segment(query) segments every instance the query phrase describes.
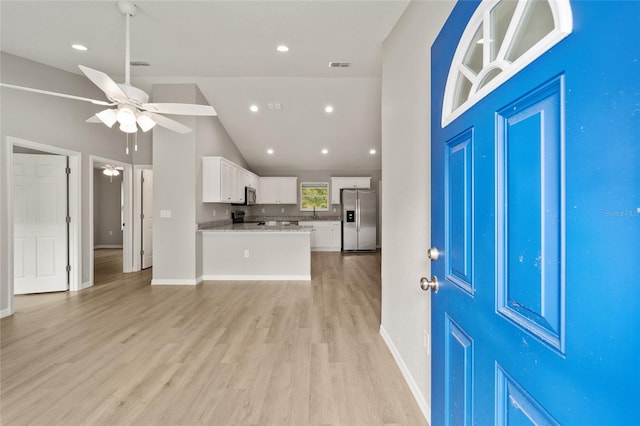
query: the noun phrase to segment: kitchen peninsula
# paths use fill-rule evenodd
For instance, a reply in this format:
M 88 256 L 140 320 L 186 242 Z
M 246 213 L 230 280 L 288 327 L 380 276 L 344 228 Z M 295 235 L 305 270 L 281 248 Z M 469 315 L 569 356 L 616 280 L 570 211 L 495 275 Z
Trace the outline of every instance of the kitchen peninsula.
M 312 228 L 290 224 L 278 224 L 236 223 L 200 230 L 202 249 L 202 280 L 300 280 L 309 281 L 311 277 L 310 241 Z

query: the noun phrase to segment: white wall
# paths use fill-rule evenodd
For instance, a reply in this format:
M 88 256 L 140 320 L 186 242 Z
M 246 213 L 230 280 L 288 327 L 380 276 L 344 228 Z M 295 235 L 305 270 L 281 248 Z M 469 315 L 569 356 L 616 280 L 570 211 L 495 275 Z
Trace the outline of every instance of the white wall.
M 82 153 L 82 185 L 81 189 L 82 217 L 78 218 L 82 223 L 82 282 L 89 282 L 90 251 L 89 246 L 89 175 L 92 171 L 89 164 L 89 155 L 95 155 L 128 163 L 149 164 L 151 159 L 151 139 L 149 135 L 140 135 L 138 140 L 139 150 L 125 156 L 125 142 L 121 131 L 98 124 L 89 124 L 84 121 L 103 108 L 90 103 L 2 88 L 0 92 L 0 170 L 2 185 L 0 189 L 0 209 L 3 219 L 0 223 L 0 272 L 0 312 L 5 313 L 9 305 L 11 277 L 8 270 L 8 260 L 10 245 L 7 236 L 10 225 L 7 221 L 10 191 L 6 184 L 10 156 L 7 152 L 7 137 L 13 137 Z M 104 100 L 104 94 L 91 83 L 86 77 L 43 65 L 26 59 L 0 52 L 0 68 L 2 82 Z
M 382 238 L 382 317 L 381 332 L 403 372 L 427 420 L 431 419 L 430 358 L 423 346 L 423 330 L 430 332 L 430 295 L 419 288 L 419 278 L 430 273 L 426 255 L 430 240 L 430 47 L 454 5 L 452 1 L 412 1 L 384 43 L 382 82 L 382 224 L 384 231 Z

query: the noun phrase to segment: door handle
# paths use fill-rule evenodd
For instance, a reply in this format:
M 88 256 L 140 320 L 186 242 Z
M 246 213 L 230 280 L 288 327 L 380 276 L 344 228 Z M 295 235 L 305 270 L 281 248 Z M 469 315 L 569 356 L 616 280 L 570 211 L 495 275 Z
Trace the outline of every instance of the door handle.
M 434 261 L 438 259 L 440 254 L 438 249 L 436 247 L 432 247 L 428 249 L 427 254 L 428 258 L 432 261 Z
M 432 293 L 437 293 L 439 288 L 438 280 L 436 276 L 432 276 L 432 278 L 430 279 L 425 277 L 421 277 L 420 282 L 420 286 L 422 290 L 426 291 L 430 290 L 434 292 Z

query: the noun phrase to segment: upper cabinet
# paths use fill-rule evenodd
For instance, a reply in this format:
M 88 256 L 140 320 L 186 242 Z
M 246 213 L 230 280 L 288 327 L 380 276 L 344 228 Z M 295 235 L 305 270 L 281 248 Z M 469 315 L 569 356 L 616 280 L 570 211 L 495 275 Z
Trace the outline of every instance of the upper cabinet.
M 257 200 L 257 204 L 297 204 L 297 177 L 259 177 L 258 181 Z
M 331 204 L 340 204 L 340 189 L 370 189 L 371 185 L 371 177 L 331 177 Z
M 258 177 L 254 174 L 238 165 L 222 157 L 203 157 L 203 202 L 232 203 L 244 203 L 245 191 L 245 186 L 257 188 Z

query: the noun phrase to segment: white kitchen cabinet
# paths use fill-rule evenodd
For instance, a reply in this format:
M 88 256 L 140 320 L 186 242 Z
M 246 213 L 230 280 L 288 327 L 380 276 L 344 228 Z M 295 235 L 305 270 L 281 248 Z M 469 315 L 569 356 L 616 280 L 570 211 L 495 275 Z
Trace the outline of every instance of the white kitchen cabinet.
M 226 161 L 221 161 L 220 165 L 221 175 L 221 190 L 220 201 L 232 203 L 241 201 L 241 197 L 238 189 L 239 185 L 238 178 L 238 171 L 234 165 Z
M 249 187 L 257 190 L 258 186 L 258 176 L 249 171 L 244 169 L 238 169 L 238 180 L 240 184 L 240 188 L 239 188 L 241 196 L 241 202 L 245 203 L 245 193 L 244 188 Z
M 259 204 L 297 204 L 297 197 L 298 193 L 297 182 L 297 177 L 261 177 L 258 179 L 257 202 Z
M 371 185 L 371 177 L 331 177 L 331 204 L 340 204 L 340 189 L 370 189 Z
M 312 227 L 311 238 L 311 251 L 341 251 L 341 222 L 337 221 L 300 221 L 298 225 L 303 226 Z
M 245 186 L 257 187 L 257 183 L 258 177 L 254 174 L 234 163 L 222 157 L 203 157 L 203 202 L 232 203 L 243 203 L 245 192 L 244 190 Z
M 253 173 L 246 170 L 244 170 L 244 185 L 257 190 L 258 188 L 258 176 Z

